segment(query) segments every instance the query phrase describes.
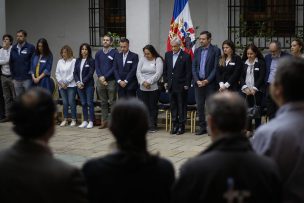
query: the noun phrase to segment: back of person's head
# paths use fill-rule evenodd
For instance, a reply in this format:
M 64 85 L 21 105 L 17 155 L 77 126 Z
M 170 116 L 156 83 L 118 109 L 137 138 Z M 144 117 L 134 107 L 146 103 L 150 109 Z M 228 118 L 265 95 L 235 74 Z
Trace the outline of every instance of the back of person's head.
M 208 119 L 211 119 L 212 126 L 213 130 L 215 130 L 220 133 L 238 133 L 242 132 L 245 127 L 246 123 L 247 113 L 247 107 L 245 102 L 243 98 L 236 93 L 228 92 L 220 93 L 211 96 L 207 101 L 207 109 Z M 209 122 L 208 124 L 209 128 L 210 128 Z
M 145 105 L 139 100 L 135 98 L 131 98 L 129 99 L 121 99 L 117 101 L 112 110 L 111 117 L 111 121 L 109 125 L 109 129 L 113 134 L 116 140 L 117 145 L 120 150 L 132 154 L 147 154 L 146 134 L 149 126 L 148 121 L 148 111 Z
M 275 75 L 273 84 L 274 88 L 279 87 L 281 87 L 281 94 L 285 103 L 290 102 L 295 102 L 304 101 L 304 92 L 302 89 L 304 78 L 304 59 L 300 58 L 290 57 L 286 58 L 283 58 L 279 63 L 278 68 Z M 272 91 L 272 96 L 275 97 L 277 96 L 274 89 L 274 91 Z M 277 100 L 276 98 L 273 99 Z
M 38 139 L 46 135 L 50 130 L 54 128 L 55 122 L 56 105 L 55 104 L 50 93 L 46 90 L 38 87 L 37 88 L 33 88 L 20 95 L 12 105 L 9 112 L 9 117 L 13 124 L 13 129 L 21 138 L 26 139 Z

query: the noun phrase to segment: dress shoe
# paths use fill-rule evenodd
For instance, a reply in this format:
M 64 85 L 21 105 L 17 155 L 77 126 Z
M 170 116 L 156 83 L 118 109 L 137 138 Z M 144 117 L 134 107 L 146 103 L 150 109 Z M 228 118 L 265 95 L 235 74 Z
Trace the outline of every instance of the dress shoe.
M 177 133 L 179 128 L 177 127 L 173 127 L 170 133 L 171 134 L 176 134 Z
M 176 135 L 180 135 L 185 133 L 185 132 L 184 128 L 179 128 L 176 134 Z
M 0 122 L 1 123 L 9 122 L 9 118 L 6 117 L 6 118 L 1 119 Z
M 205 129 L 200 129 L 194 134 L 197 135 L 202 135 L 207 133 L 207 130 Z
M 103 129 L 107 128 L 108 123 L 106 122 L 108 121 L 102 121 L 101 125 L 100 125 L 99 129 Z

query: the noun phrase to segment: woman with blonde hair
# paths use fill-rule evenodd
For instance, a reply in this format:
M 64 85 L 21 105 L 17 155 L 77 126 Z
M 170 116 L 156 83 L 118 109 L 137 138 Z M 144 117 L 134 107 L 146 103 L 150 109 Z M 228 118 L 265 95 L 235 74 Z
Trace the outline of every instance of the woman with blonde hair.
M 58 82 L 59 90 L 63 103 L 63 110 L 64 118 L 60 125 L 62 127 L 67 125 L 68 112 L 69 106 L 71 110 L 72 121 L 70 125 L 72 127 L 76 126 L 76 103 L 75 99 L 76 93 L 76 85 L 73 74 L 75 65 L 75 58 L 73 58 L 73 52 L 70 46 L 66 45 L 61 48 L 60 54 L 62 58 L 58 60 L 56 71 L 56 78 Z

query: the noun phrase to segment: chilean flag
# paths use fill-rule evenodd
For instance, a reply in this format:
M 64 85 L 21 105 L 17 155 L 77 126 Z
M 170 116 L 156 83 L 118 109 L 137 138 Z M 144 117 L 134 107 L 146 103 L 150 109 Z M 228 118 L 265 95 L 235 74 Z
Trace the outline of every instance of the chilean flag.
M 182 44 L 181 48 L 186 52 L 190 54 L 193 59 L 193 54 L 194 52 L 196 39 L 195 38 L 195 30 L 193 26 L 191 17 L 190 13 L 189 4 L 188 0 L 175 0 L 174 5 L 173 16 L 171 21 L 169 33 L 167 41 L 167 51 L 171 51 L 171 47 L 170 42 L 171 39 L 176 36 L 181 40 Z

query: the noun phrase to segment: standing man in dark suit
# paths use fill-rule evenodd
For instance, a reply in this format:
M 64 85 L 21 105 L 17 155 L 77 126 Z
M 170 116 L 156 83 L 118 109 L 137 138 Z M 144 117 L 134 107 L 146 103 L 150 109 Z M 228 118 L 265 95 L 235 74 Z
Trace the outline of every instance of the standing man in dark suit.
M 283 57 L 290 56 L 288 53 L 281 51 L 281 43 L 278 41 L 272 41 L 269 45 L 269 49 L 270 53 L 265 56 L 266 68 L 266 79 L 265 77 L 266 83 L 266 101 L 267 115 L 270 119 L 274 118 L 278 107 L 275 103 L 271 97 L 270 92 L 270 85 L 273 81 L 274 76 L 276 72 L 278 64 L 278 60 Z
M 199 119 L 199 125 L 200 129 L 196 133 L 196 135 L 201 135 L 207 133 L 206 127 L 205 112 L 205 102 L 208 96 L 216 91 L 216 84 L 215 80 L 216 70 L 219 63 L 219 58 L 221 54 L 220 49 L 215 46 L 211 44 L 211 37 L 212 37 L 211 33 L 207 31 L 200 32 L 199 41 L 201 46 L 195 50 L 194 55 L 194 59 L 192 65 L 192 70 L 193 78 L 195 85 L 195 92 L 196 98 L 197 108 Z
M 122 98 L 123 97 L 135 97 L 136 95 L 136 91 L 138 87 L 138 84 L 136 76 L 137 65 L 139 60 L 137 54 L 130 51 L 129 48 L 129 40 L 126 38 L 122 38 L 120 41 L 120 47 L 121 51 L 120 53 L 115 55 L 113 67 L 114 68 L 114 72 L 115 78 L 118 84 L 118 97 Z
M 79 170 L 65 163 L 54 158 L 49 145 L 49 141 L 54 134 L 55 130 L 55 114 L 57 113 L 56 106 L 50 93 L 43 89 L 39 88 L 33 88 L 26 92 L 21 94 L 13 104 L 10 110 L 10 118 L 13 124 L 13 129 L 20 138 L 12 147 L 0 153 L 0 202 L 9 202 L 13 203 L 17 202 L 46 203 L 54 202 L 59 203 L 75 202 L 79 203 L 83 203 L 87 202 L 86 197 L 86 189 L 84 179 Z
M 170 104 L 172 117 L 173 127 L 170 134 L 177 134 L 177 135 L 185 133 L 185 127 L 187 108 L 186 110 L 187 102 L 187 91 L 191 84 L 192 75 L 191 72 L 191 57 L 185 52 L 180 48 L 182 42 L 176 37 L 171 40 L 172 51 L 167 52 L 165 55 L 164 72 L 163 71 L 165 85 L 169 91 L 170 95 Z

